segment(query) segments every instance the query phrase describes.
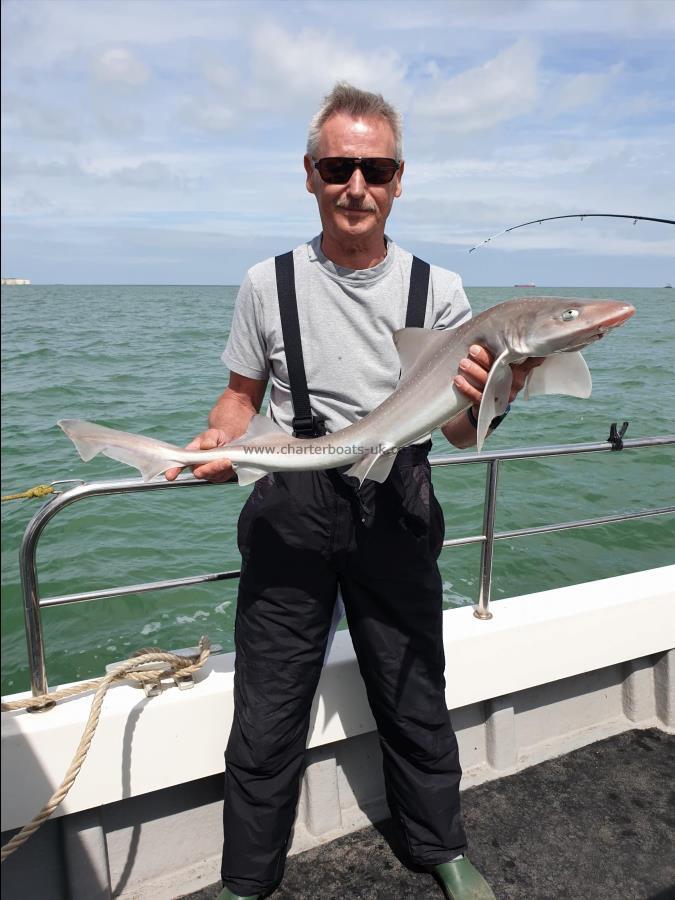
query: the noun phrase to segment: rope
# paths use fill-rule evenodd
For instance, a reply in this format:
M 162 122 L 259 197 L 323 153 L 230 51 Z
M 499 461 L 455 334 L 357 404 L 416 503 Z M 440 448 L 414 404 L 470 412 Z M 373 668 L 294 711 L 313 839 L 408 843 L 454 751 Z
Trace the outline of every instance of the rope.
M 22 492 L 5 495 L 0 498 L 2 502 L 11 500 L 24 499 L 40 498 L 55 492 L 54 486 L 44 484 L 40 484 Z
M 142 648 L 104 677 L 37 697 L 2 704 L 2 711 L 14 710 L 23 708 L 36 710 L 43 709 L 60 699 L 96 689 L 87 723 L 72 761 L 61 784 L 37 815 L 12 838 L 2 849 L 0 856 L 2 862 L 31 837 L 52 814 L 64 799 L 74 783 L 85 760 L 99 721 L 103 701 L 108 690 L 115 682 L 130 679 L 140 684 L 157 681 L 159 677 L 171 672 L 183 679 L 202 667 L 210 653 L 211 645 L 208 637 L 201 637 L 199 644 L 198 653 L 187 657 L 164 651 L 158 648 Z M 154 663 L 161 664 L 151 670 L 140 668 Z

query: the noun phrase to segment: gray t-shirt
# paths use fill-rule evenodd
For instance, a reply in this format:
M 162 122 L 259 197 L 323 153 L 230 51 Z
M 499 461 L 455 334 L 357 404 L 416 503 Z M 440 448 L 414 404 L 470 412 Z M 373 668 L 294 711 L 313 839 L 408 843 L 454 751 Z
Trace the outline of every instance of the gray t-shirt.
M 400 370 L 398 355 L 392 339 L 393 332 L 405 326 L 412 256 L 388 238 L 386 259 L 372 268 L 357 271 L 337 266 L 323 255 L 320 235 L 293 250 L 298 312 L 307 382 L 313 414 L 325 419 L 327 431 L 334 432 L 361 419 L 378 405 L 396 388 Z M 222 359 L 231 371 L 250 378 L 264 380 L 271 377 L 270 414 L 287 432 L 292 432 L 293 411 L 278 303 L 274 258 L 267 259 L 250 269 L 238 293 L 230 335 Z M 459 275 L 432 265 L 425 319 L 425 328 L 443 329 L 456 327 L 472 315 Z

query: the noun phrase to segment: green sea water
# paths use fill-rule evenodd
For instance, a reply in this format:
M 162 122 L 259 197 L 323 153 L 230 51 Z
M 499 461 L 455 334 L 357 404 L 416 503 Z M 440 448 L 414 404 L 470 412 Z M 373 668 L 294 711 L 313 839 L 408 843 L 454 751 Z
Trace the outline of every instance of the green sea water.
M 181 444 L 203 429 L 210 406 L 228 382 L 220 356 L 230 327 L 236 288 L 217 286 L 49 286 L 2 287 L 2 495 L 61 478 L 96 479 L 134 476 L 131 469 L 102 457 L 85 465 L 55 423 L 59 418 L 83 418 Z M 197 490 L 173 490 L 87 500 L 61 512 L 45 531 L 37 550 L 41 597 L 237 568 L 236 521 L 249 490 L 226 484 Z M 590 400 L 554 396 L 519 402 L 489 443 L 489 449 L 604 440 L 613 421 L 629 420 L 629 438 L 675 433 L 675 318 L 672 291 L 651 289 L 541 288 L 528 293 L 584 297 L 612 297 L 634 303 L 638 314 L 624 327 L 584 351 L 595 382 Z M 48 609 L 43 612 L 49 684 L 102 674 L 106 663 L 126 658 L 136 648 L 149 645 L 174 648 L 194 645 L 202 633 L 231 650 L 237 581 L 231 581 Z M 496 528 L 503 530 L 665 505 L 674 501 L 674 447 L 502 464 Z M 675 556 L 675 518 L 663 517 L 497 543 L 492 596 L 496 599 L 671 564 Z M 28 680 L 18 559 L 21 537 L 40 501 L 2 503 L 2 694 L 27 689 Z M 478 465 L 434 470 L 434 483 L 445 512 L 448 538 L 481 532 L 484 468 Z M 441 560 L 446 606 L 469 604 L 476 600 L 479 556 L 478 547 L 444 549 Z M 528 291 L 512 288 L 468 288 L 475 312 Z M 449 446 L 437 436 L 433 452 L 447 452 Z

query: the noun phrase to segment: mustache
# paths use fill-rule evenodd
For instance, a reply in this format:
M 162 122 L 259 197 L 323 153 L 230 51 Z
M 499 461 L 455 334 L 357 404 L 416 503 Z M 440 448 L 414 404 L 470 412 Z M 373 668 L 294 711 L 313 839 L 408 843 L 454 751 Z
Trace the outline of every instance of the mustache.
M 336 201 L 336 207 L 338 208 L 350 210 L 375 212 L 376 208 L 372 203 L 355 201 L 344 198 L 341 198 Z

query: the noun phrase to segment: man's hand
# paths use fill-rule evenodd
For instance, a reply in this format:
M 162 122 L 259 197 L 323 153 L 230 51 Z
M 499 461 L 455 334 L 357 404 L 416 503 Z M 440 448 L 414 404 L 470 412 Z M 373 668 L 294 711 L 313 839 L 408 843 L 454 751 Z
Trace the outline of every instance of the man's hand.
M 197 436 L 186 447 L 190 450 L 212 450 L 225 445 L 244 434 L 250 423 L 252 417 L 259 411 L 267 384 L 266 380 L 254 380 L 231 371 L 228 386 L 217 401 L 209 415 L 209 428 Z M 227 457 L 222 460 L 191 466 L 195 477 L 217 483 L 223 483 L 233 479 L 235 473 L 231 464 Z M 183 469 L 178 467 L 165 471 L 165 478 L 173 482 Z
M 234 471 L 230 462 L 225 458 L 222 460 L 209 462 L 201 465 L 193 465 L 192 470 L 195 477 L 217 483 L 224 483 L 234 478 Z M 225 445 L 231 440 L 230 436 L 223 430 L 211 428 L 198 435 L 185 447 L 189 450 L 212 450 Z M 165 478 L 169 481 L 174 481 L 183 469 L 174 467 L 165 472 Z
M 473 402 L 473 417 L 478 418 L 480 405 L 494 357 L 485 347 L 476 344 L 470 346 L 468 356 L 460 361 L 458 374 L 453 378 L 453 384 Z M 443 426 L 442 430 L 446 438 L 459 449 L 466 449 L 476 444 L 476 430 L 466 415 L 462 413 Z M 509 398 L 509 402 L 513 401 L 523 387 L 528 374 L 534 368 L 543 362 L 543 358 L 532 358 L 528 359 L 517 365 L 512 365 L 513 379 Z
M 463 393 L 473 401 L 475 408 L 480 405 L 490 369 L 494 360 L 491 352 L 481 345 L 471 345 L 468 357 L 460 361 L 458 374 L 454 379 L 455 386 Z M 532 369 L 542 364 L 544 358 L 531 357 L 516 365 L 512 365 L 513 380 L 509 397 L 509 402 L 513 401 L 524 386 L 527 376 Z M 475 409 L 476 416 L 479 410 Z

